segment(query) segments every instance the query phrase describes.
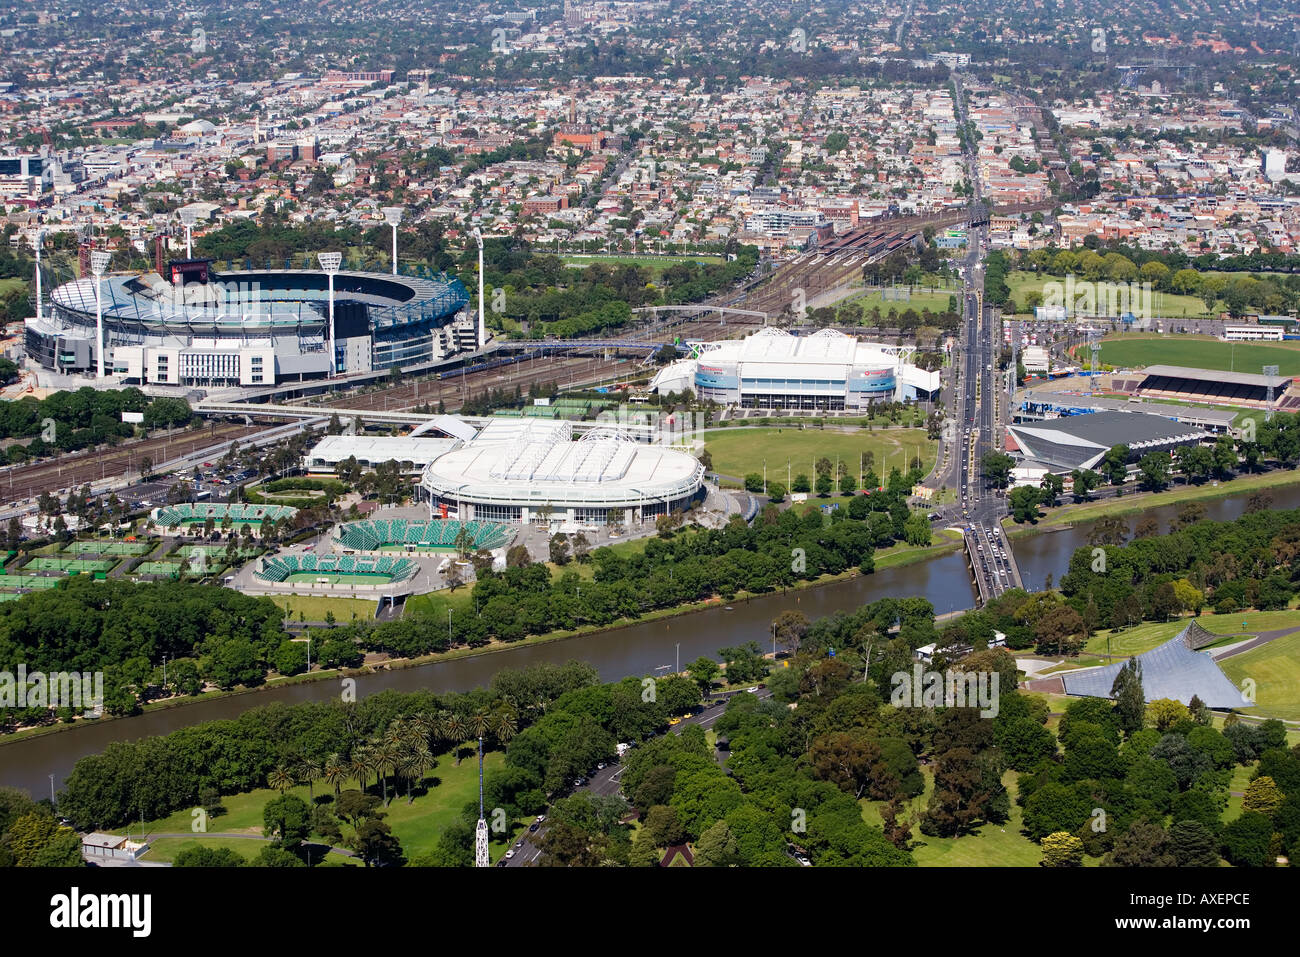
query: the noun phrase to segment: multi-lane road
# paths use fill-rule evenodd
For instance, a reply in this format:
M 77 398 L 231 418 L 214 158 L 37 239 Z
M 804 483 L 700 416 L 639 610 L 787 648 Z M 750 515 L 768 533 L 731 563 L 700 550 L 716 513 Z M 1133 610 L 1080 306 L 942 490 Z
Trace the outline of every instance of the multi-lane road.
M 509 859 L 503 858 L 497 862 L 497 866 L 514 867 L 536 865 L 542 853 L 537 843 L 545 833 L 548 821 L 537 822 L 537 831 L 524 831 L 522 835 L 516 837 L 511 849 L 513 853 Z M 572 790 L 602 795 L 612 795 L 620 793 L 622 785 L 621 779 L 626 766 L 616 760 L 592 773 L 584 784 Z M 690 725 L 699 725 L 708 730 L 725 711 L 727 699 L 737 694 L 751 693 L 742 690 L 722 693 L 709 700 L 716 702 L 687 717 L 668 729 L 669 733 L 677 734 Z M 771 692 L 762 687 L 753 692 L 760 699 L 770 698 Z

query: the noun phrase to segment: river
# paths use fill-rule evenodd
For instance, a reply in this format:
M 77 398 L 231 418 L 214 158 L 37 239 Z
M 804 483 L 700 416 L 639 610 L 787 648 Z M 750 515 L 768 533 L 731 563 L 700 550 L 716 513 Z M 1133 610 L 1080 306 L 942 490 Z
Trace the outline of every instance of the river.
M 703 655 L 715 656 L 720 648 L 753 640 L 768 647 L 771 620 L 786 609 L 798 609 L 811 619 L 855 608 L 883 597 L 927 597 L 939 614 L 975 607 L 977 596 L 959 550 L 935 558 L 816 588 L 760 597 L 665 620 L 643 623 L 603 632 L 357 677 L 358 697 L 385 690 L 463 691 L 488 684 L 498 670 L 581 659 L 595 666 L 603 680 L 664 673 Z M 78 758 L 101 751 L 111 742 L 161 734 L 203 721 L 231 718 L 250 708 L 279 701 L 290 703 L 326 699 L 340 691 L 337 682 L 319 681 L 212 699 L 129 718 L 93 723 L 59 733 L 0 742 L 0 785 L 21 787 L 38 796 L 49 793 L 51 773 L 58 788 Z M 1087 544 L 1090 524 L 1040 534 L 1016 541 L 1013 547 L 1027 589 L 1043 589 L 1048 573 L 1058 582 L 1075 548 Z M 1230 520 L 1244 513 L 1248 492 L 1204 503 L 1209 520 Z M 1268 489 L 1275 508 L 1300 508 L 1300 485 Z M 1155 516 L 1165 531 L 1182 506 L 1168 505 L 1140 513 Z M 1125 518 L 1131 530 L 1139 516 Z

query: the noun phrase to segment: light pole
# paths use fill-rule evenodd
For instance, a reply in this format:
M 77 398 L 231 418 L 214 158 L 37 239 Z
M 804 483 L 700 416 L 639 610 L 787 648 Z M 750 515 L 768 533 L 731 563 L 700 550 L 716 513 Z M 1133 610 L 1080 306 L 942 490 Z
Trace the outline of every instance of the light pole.
M 477 243 L 478 251 L 478 305 L 477 348 L 482 349 L 485 344 L 484 281 L 484 240 L 480 228 L 475 227 L 471 234 Z
M 397 235 L 397 228 L 402 220 L 404 211 L 403 207 L 383 207 L 382 211 L 385 219 L 392 229 L 392 274 L 397 276 L 398 270 Z
M 104 339 L 102 307 L 101 281 L 110 261 L 111 255 L 107 250 L 93 250 L 90 255 L 91 269 L 95 279 L 96 317 L 97 343 L 97 378 L 104 378 Z
M 333 379 L 337 364 L 335 355 L 334 336 L 334 277 L 341 265 L 342 253 L 338 252 L 328 252 L 318 254 L 318 258 L 321 268 L 326 272 L 328 279 L 329 309 L 328 320 L 328 358 L 329 364 L 328 377 Z
M 179 217 L 185 229 L 186 235 L 186 253 L 187 259 L 193 259 L 192 242 L 192 228 L 198 220 L 198 211 L 190 206 L 180 207 L 178 212 Z

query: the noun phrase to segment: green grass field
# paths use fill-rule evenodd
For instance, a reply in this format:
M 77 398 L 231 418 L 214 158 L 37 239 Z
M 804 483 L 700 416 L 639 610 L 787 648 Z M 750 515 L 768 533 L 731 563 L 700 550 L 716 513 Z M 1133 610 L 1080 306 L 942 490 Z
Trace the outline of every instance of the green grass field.
M 1026 297 L 1028 293 L 1037 292 L 1046 300 L 1052 296 L 1050 284 L 1056 282 L 1061 288 L 1057 295 L 1064 295 L 1065 278 L 1025 271 L 1014 271 L 1006 277 L 1011 296 L 1021 314 L 1027 314 Z M 1204 318 L 1209 316 L 1204 303 L 1199 297 L 1152 291 L 1152 305 L 1157 316 L 1173 318 Z M 1101 300 L 1103 310 L 1111 295 L 1109 289 L 1116 284 L 1100 282 L 1093 287 L 1094 298 Z M 1076 296 L 1090 287 L 1080 279 L 1076 278 Z M 1122 304 L 1124 292 L 1117 291 L 1118 301 Z
M 1243 654 L 1225 659 L 1221 663 L 1224 672 L 1239 686 L 1247 677 L 1255 681 L 1257 690 L 1256 707 L 1248 713 L 1265 717 L 1275 717 L 1287 720 L 1300 720 L 1300 633 L 1285 636 Z
M 441 754 L 424 781 L 425 791 L 408 804 L 404 784 L 397 795 L 391 775 L 388 782 L 389 805 L 384 819 L 400 842 L 408 859 L 432 851 L 445 828 L 458 818 L 466 804 L 477 798 L 477 760 L 467 751 L 459 766 L 452 754 Z M 265 788 L 222 797 L 223 813 L 207 819 L 207 833 L 262 835 L 263 810 L 267 802 L 278 796 L 278 792 Z M 177 852 L 192 841 L 213 847 L 227 846 L 248 858 L 255 857 L 266 844 L 262 841 L 196 835 L 183 838 L 159 838 L 145 860 L 173 860 Z M 144 834 L 192 833 L 193 808 L 184 808 L 165 818 L 144 823 Z M 504 753 L 497 751 L 486 753 L 484 760 L 485 772 L 504 768 Z M 492 844 L 492 856 L 495 861 L 509 848 L 503 839 Z M 308 788 L 300 785 L 287 791 L 306 801 L 311 801 Z M 318 782 L 314 789 L 315 799 L 331 793 L 329 786 Z M 138 839 L 143 829 L 138 822 L 130 825 L 129 832 Z M 343 783 L 343 788 L 356 788 L 356 780 L 350 780 Z M 342 827 L 345 838 L 351 833 L 351 827 L 344 823 Z M 371 777 L 369 788 L 378 795 L 378 787 Z M 111 832 L 124 835 L 129 829 L 119 828 Z
M 949 297 L 955 295 L 960 299 L 960 290 L 933 292 L 913 292 L 906 298 L 885 300 L 883 291 L 875 290 L 851 297 L 839 304 L 838 309 L 851 302 L 861 307 L 864 312 L 869 314 L 873 308 L 879 308 L 882 316 L 887 316 L 892 308 L 900 314 L 910 308 L 918 313 L 926 309 L 934 313 L 942 313 L 947 311 L 949 306 Z M 890 292 L 891 295 L 907 296 L 906 289 L 900 289 L 898 293 Z
M 444 590 L 409 597 L 405 604 L 405 615 L 420 618 L 431 618 L 446 624 L 448 608 L 454 616 L 467 612 L 473 613 L 472 588 L 463 587 L 451 592 Z
M 1281 376 L 1300 376 L 1300 348 L 1291 343 L 1222 342 L 1207 336 L 1179 335 L 1171 336 L 1130 334 L 1102 339 L 1101 360 L 1104 365 L 1119 367 L 1140 367 L 1159 364 L 1223 371 L 1232 371 L 1260 374 L 1263 365 L 1277 365 Z
M 599 254 L 589 255 L 571 254 L 560 257 L 566 267 L 583 267 L 596 263 L 602 264 L 613 268 L 621 266 L 632 265 L 653 270 L 656 275 L 676 265 L 698 262 L 713 264 L 721 262 L 721 257 L 714 255 L 693 255 L 666 257 L 626 255 L 612 255 Z
M 389 575 L 364 573 L 348 574 L 324 574 L 316 572 L 303 572 L 290 575 L 284 580 L 288 583 L 309 583 L 327 580 L 329 584 L 363 584 L 370 585 L 390 583 L 393 578 Z
M 1043 855 L 1039 846 L 1021 833 L 1022 810 L 1015 803 L 1017 792 L 1017 772 L 1009 771 L 1003 775 L 1003 783 L 1010 795 L 1011 805 L 1009 820 L 1003 825 L 984 824 L 976 833 L 956 838 L 942 838 L 924 835 L 918 826 L 913 828 L 912 838 L 915 843 L 912 853 L 919 867 L 1038 867 Z M 879 827 L 882 823 L 879 812 L 883 802 L 862 801 L 863 817 L 868 824 Z M 913 808 L 924 809 L 933 790 L 933 774 L 928 768 L 922 768 L 926 784 L 923 794 L 911 802 Z M 1085 857 L 1085 866 L 1094 866 L 1098 860 Z
M 327 613 L 333 613 L 335 620 L 339 622 L 349 622 L 355 618 L 359 620 L 371 620 L 376 614 L 376 601 L 356 598 L 340 598 L 303 595 L 274 595 L 270 598 L 285 611 L 286 617 L 298 620 L 300 613 L 305 621 L 325 621 Z
M 928 439 L 924 430 L 906 429 L 842 431 L 788 428 L 744 428 L 708 433 L 706 449 L 711 455 L 714 471 L 740 478 L 751 472 L 761 473 L 766 459 L 768 481 L 786 482 L 787 462 L 791 476 L 803 473 L 815 479 L 814 461 L 824 456 L 833 462 L 838 458 L 847 464 L 850 474 L 858 474 L 861 453 L 869 451 L 874 455 L 874 470 L 884 479 L 892 467 L 904 469 L 913 455 L 919 455 L 927 472 L 934 462 L 938 443 Z
M 1106 655 L 1106 642 L 1109 635 L 1112 656 L 1126 656 L 1144 653 L 1175 636 L 1193 621 L 1210 632 L 1227 635 L 1245 632 L 1258 632 L 1300 626 L 1300 609 L 1262 612 L 1245 612 L 1229 615 L 1203 615 L 1195 619 L 1184 618 L 1162 623 L 1146 623 L 1118 632 L 1103 631 L 1096 634 L 1085 645 L 1085 652 L 1100 655 Z

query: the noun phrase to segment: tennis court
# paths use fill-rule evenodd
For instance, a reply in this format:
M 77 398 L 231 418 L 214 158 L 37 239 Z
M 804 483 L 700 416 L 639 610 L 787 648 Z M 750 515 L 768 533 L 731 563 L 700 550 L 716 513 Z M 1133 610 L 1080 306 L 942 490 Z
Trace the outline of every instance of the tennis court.
M 367 585 L 386 584 L 392 581 L 392 576 L 381 574 L 335 574 L 307 572 L 294 574 L 285 579 L 288 583 L 326 583 L 334 585 L 343 584 L 360 584 Z
M 114 567 L 116 561 L 105 559 L 73 559 L 44 556 L 36 556 L 26 567 L 41 571 L 74 571 L 80 573 L 84 572 L 109 571 Z
M 148 575 L 170 577 L 177 577 L 180 567 L 180 562 L 148 561 L 142 563 L 133 570 L 134 575 Z
M 40 590 L 54 588 L 61 579 L 58 577 L 15 574 L 13 575 L 0 575 L 0 588 L 9 589 L 33 589 Z
M 151 543 L 144 542 L 99 541 L 74 541 L 63 549 L 64 553 L 70 553 L 75 555 L 92 554 L 126 556 L 142 555 L 147 553 L 155 546 Z

